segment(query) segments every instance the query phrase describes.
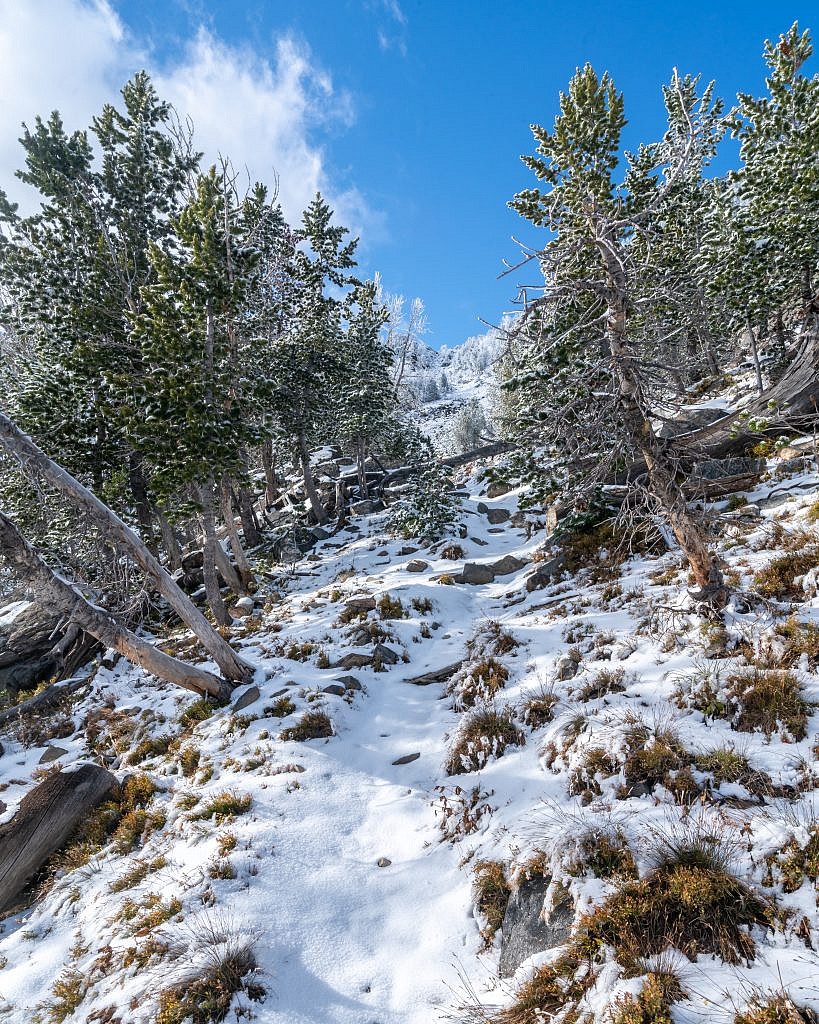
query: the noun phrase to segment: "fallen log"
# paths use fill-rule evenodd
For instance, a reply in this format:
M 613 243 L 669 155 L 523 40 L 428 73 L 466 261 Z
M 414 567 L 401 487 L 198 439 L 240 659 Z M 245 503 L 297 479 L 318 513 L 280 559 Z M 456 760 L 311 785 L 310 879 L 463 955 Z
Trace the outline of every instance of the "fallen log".
M 62 771 L 47 778 L 24 797 L 14 817 L 0 828 L 0 912 L 6 912 L 18 903 L 26 885 L 54 853 L 61 849 L 86 816 L 106 799 L 116 795 L 119 787 L 115 776 L 100 766 L 87 763 L 74 771 Z

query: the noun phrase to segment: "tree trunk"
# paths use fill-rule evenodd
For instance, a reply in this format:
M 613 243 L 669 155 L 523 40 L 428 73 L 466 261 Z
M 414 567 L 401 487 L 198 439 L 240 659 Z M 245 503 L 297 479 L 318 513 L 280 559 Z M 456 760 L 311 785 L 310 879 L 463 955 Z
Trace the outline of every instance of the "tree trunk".
M 216 535 L 214 511 L 214 498 L 215 484 L 211 477 L 207 483 L 199 488 L 199 494 L 202 511 L 204 534 L 203 561 L 203 574 L 206 597 L 215 621 L 220 625 L 227 626 L 232 625 L 232 619 L 228 612 L 221 595 L 217 572 L 218 560 L 223 554 Z M 236 579 L 236 586 L 240 585 Z M 226 580 L 230 586 L 230 581 Z
M 222 698 L 229 693 L 228 685 L 210 673 L 182 662 L 166 654 L 121 625 L 108 613 L 88 601 L 79 590 L 53 572 L 19 532 L 10 519 L 0 512 L 0 548 L 7 563 L 24 579 L 35 595 L 38 604 L 57 615 L 67 618 L 81 629 L 95 637 L 105 646 L 116 650 L 131 662 L 162 679 L 198 693 Z
M 266 439 L 262 448 L 262 461 L 266 482 L 266 500 L 268 505 L 272 504 L 278 500 L 280 496 L 275 470 L 275 460 L 272 440 Z
M 301 431 L 298 436 L 298 444 L 299 456 L 302 468 L 305 488 L 313 515 L 319 525 L 327 524 L 328 518 L 316 487 L 312 473 L 305 434 Z
M 158 507 L 153 510 L 160 529 L 163 545 L 168 559 L 168 563 L 172 570 L 180 569 L 182 562 L 182 553 L 173 528 L 163 511 Z
M 750 314 L 746 314 L 746 325 L 750 343 L 752 357 L 754 365 L 757 385 L 758 394 L 763 394 L 764 390 L 764 385 L 758 351 L 757 338 L 751 321 Z
M 255 582 L 250 564 L 243 549 L 235 524 L 230 485 L 228 478 L 223 476 L 221 491 L 221 499 L 222 513 L 238 573 L 233 573 L 233 567 L 230 565 L 230 573 L 238 578 L 230 579 L 224 574 L 226 581 L 237 594 L 245 594 L 249 593 L 248 587 Z M 220 572 L 223 568 L 219 563 Z M 238 584 L 239 591 L 235 590 Z
M 129 485 L 134 504 L 134 510 L 146 545 L 153 554 L 157 553 L 150 502 L 148 495 L 148 488 L 143 469 L 142 457 L 139 453 L 132 451 L 128 453 L 128 475 Z
M 361 499 L 366 499 L 368 494 L 365 463 L 366 461 L 366 451 L 364 437 L 358 437 L 356 444 L 357 474 L 358 475 L 359 491 Z
M 675 474 L 675 468 L 667 446 L 669 442 L 656 436 L 650 420 L 644 411 L 641 384 L 635 358 L 627 339 L 627 284 L 622 267 L 613 256 L 616 247 L 609 238 L 602 238 L 598 247 L 606 266 L 609 279 L 607 302 L 606 340 L 618 385 L 618 393 L 624 424 L 634 446 L 644 458 L 651 492 L 658 502 L 670 528 L 688 560 L 693 575 L 700 589 L 696 599 L 715 608 L 723 608 L 727 601 L 727 592 L 718 562 L 709 549 L 704 532 L 689 510 L 685 497 Z
M 245 486 L 237 485 L 237 500 L 245 541 L 249 548 L 257 548 L 263 540 L 253 505 L 253 499 L 249 490 Z
M 0 443 L 34 474 L 39 475 L 62 493 L 100 529 L 117 549 L 126 554 L 152 579 L 160 593 L 195 635 L 205 649 L 213 658 L 226 678 L 236 681 L 247 680 L 252 674 L 252 668 L 238 656 L 174 582 L 168 573 L 133 531 L 106 505 L 78 481 L 45 455 L 8 417 L 0 412 Z

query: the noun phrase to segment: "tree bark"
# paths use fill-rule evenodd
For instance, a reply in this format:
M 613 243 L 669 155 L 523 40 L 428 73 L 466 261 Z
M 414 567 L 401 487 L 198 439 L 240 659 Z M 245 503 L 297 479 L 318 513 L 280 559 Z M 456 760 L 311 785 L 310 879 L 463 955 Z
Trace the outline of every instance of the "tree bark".
M 0 548 L 7 563 L 24 579 L 35 595 L 36 601 L 49 611 L 68 619 L 81 629 L 95 637 L 105 646 L 116 650 L 131 662 L 162 679 L 198 693 L 224 698 L 229 692 L 227 684 L 210 673 L 182 662 L 166 654 L 120 624 L 107 612 L 89 602 L 78 589 L 56 574 L 28 543 L 9 518 L 0 512 Z
M 147 482 L 144 474 L 141 455 L 137 452 L 131 451 L 128 455 L 128 475 L 129 485 L 134 504 L 134 510 L 146 545 L 153 554 L 157 554 L 153 525 L 153 520 L 148 492 Z
M 255 582 L 250 564 L 245 553 L 235 524 L 231 493 L 230 483 L 227 477 L 223 477 L 221 489 L 221 499 L 222 513 L 229 540 L 236 564 L 236 573 L 227 559 L 230 577 L 226 576 L 221 562 L 216 563 L 228 583 L 237 595 L 249 593 L 248 587 Z
M 366 458 L 366 451 L 364 437 L 358 437 L 356 444 L 357 474 L 358 475 L 359 491 L 361 499 L 367 499 L 368 493 L 365 464 Z
M 87 515 L 117 549 L 130 556 L 139 567 L 152 579 L 160 593 L 194 634 L 207 652 L 211 655 L 226 678 L 235 681 L 244 681 L 252 675 L 252 668 L 237 655 L 223 638 L 213 629 L 204 616 L 174 582 L 168 573 L 137 536 L 113 511 L 78 481 L 44 454 L 8 417 L 0 412 L 0 443 L 21 462 L 23 468 L 29 468 L 66 496 L 74 506 Z
M 280 493 L 275 471 L 275 460 L 272 440 L 266 439 L 262 448 L 262 462 L 265 475 L 266 485 L 266 500 L 268 505 L 272 504 L 279 499 Z
M 215 620 L 219 625 L 228 626 L 232 624 L 232 619 L 228 612 L 221 595 L 217 573 L 218 559 L 224 556 L 216 535 L 214 511 L 214 497 L 215 485 L 212 478 L 199 488 L 199 494 L 202 511 L 204 535 L 203 558 L 203 575 L 207 601 Z M 230 586 L 230 581 L 226 580 Z
M 163 511 L 159 508 L 154 508 L 154 514 L 158 523 L 162 539 L 162 543 L 168 559 L 168 563 L 172 570 L 180 569 L 182 562 L 182 553 L 173 528 Z
M 761 395 L 764 391 L 764 386 L 758 350 L 757 339 L 755 331 L 751 321 L 750 314 L 746 314 L 746 325 L 749 338 L 752 357 L 754 365 L 758 394 Z
M 253 505 L 253 498 L 249 490 L 245 486 L 237 485 L 237 500 L 245 542 L 250 549 L 260 546 L 263 540 Z
M 326 525 L 328 518 L 316 487 L 312 473 L 305 434 L 301 431 L 298 436 L 298 450 L 303 473 L 303 477 L 305 488 L 312 512 L 319 525 Z

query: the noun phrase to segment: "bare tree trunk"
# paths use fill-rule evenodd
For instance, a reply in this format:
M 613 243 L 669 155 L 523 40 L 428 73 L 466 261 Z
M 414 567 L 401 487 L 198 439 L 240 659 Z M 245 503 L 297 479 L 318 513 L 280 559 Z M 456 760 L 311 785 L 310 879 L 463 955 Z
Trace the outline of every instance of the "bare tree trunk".
M 117 549 L 126 554 L 152 579 L 160 593 L 195 635 L 205 649 L 213 658 L 226 678 L 236 681 L 244 680 L 252 676 L 252 668 L 240 658 L 212 627 L 204 616 L 174 582 L 168 573 L 133 531 L 106 505 L 78 481 L 44 454 L 8 417 L 0 412 L 0 443 L 21 462 L 24 469 L 28 468 L 62 493 L 100 529 Z
M 619 399 L 625 425 L 633 445 L 643 456 L 647 468 L 650 490 L 658 502 L 676 539 L 687 558 L 694 578 L 700 589 L 697 599 L 715 608 L 723 608 L 727 601 L 727 592 L 717 559 L 709 549 L 704 532 L 689 510 L 685 497 L 675 474 L 675 467 L 665 440 L 657 437 L 650 420 L 644 411 L 642 399 L 642 387 L 636 360 L 627 339 L 627 284 L 623 268 L 614 256 L 615 246 L 609 238 L 601 237 L 597 245 L 606 264 L 609 281 L 607 303 L 606 340 L 618 384 Z
M 133 498 L 135 513 L 146 545 L 153 554 L 157 553 L 153 527 L 153 521 L 148 493 L 147 482 L 144 474 L 141 454 L 131 451 L 128 455 L 128 473 L 129 487 Z
M 253 505 L 253 499 L 249 490 L 245 486 L 237 485 L 237 502 L 246 544 L 251 548 L 259 547 L 263 540 Z
M 237 594 L 242 593 L 247 595 L 249 586 L 255 583 L 251 567 L 243 548 L 236 528 L 232 503 L 230 483 L 227 477 L 223 477 L 221 488 L 221 499 L 222 513 L 231 547 L 238 572 L 238 579 L 231 579 L 225 576 L 226 581 Z M 240 588 L 237 592 L 236 585 Z
M 318 524 L 323 525 L 327 523 L 327 515 L 316 487 L 312 473 L 305 434 L 301 431 L 298 436 L 298 447 L 305 488 L 312 512 Z
M 160 508 L 156 507 L 154 511 L 160 530 L 163 546 L 167 555 L 168 563 L 172 570 L 180 569 L 182 563 L 182 557 L 181 550 L 172 526 L 164 513 Z
M 199 487 L 199 494 L 202 511 L 204 534 L 203 559 L 203 574 L 206 597 L 215 621 L 220 625 L 227 626 L 232 624 L 232 619 L 228 612 L 221 595 L 217 572 L 218 560 L 223 554 L 216 535 L 214 508 L 214 500 L 215 484 L 211 477 L 207 483 Z M 226 580 L 230 586 L 230 581 Z
M 751 321 L 750 314 L 746 314 L 746 325 L 750 343 L 752 357 L 754 365 L 757 385 L 758 394 L 762 394 L 764 390 L 764 386 L 758 352 L 757 338 Z
M 266 500 L 268 504 L 272 504 L 279 499 L 280 495 L 275 470 L 275 463 L 273 445 L 272 440 L 266 439 L 262 448 L 262 461 L 266 482 Z
M 358 437 L 356 444 L 357 471 L 359 486 L 359 494 L 362 499 L 366 499 L 368 492 L 367 487 L 366 470 L 365 466 L 366 456 L 365 442 L 363 437 Z
M 51 612 L 67 618 L 78 627 L 95 637 L 106 647 L 113 648 L 130 661 L 162 679 L 198 693 L 202 693 L 221 698 L 229 695 L 230 687 L 212 674 L 171 657 L 118 623 L 111 615 L 88 601 L 78 589 L 53 572 L 7 517 L 0 512 L 0 548 L 6 561 L 31 587 L 38 603 Z

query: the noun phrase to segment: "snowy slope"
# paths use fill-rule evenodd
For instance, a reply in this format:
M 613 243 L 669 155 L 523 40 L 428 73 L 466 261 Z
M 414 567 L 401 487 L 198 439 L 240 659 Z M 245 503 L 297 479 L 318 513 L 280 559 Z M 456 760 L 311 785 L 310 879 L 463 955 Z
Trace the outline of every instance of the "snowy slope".
M 357 518 L 361 532 L 319 546 L 316 560 L 301 562 L 296 576 L 267 582 L 266 609 L 250 624 L 236 622 L 235 638 L 255 667 L 260 697 L 236 714 L 223 708 L 187 732 L 175 748 L 128 766 L 127 755 L 141 739 L 182 734 L 179 715 L 192 698 L 120 662 L 97 672 L 90 691 L 71 710 L 75 732 L 54 741 L 67 751 L 57 763 L 68 768 L 94 756 L 81 723 L 89 711 L 121 712 L 139 727 L 112 764 L 119 776 L 144 771 L 158 788 L 148 810 L 164 812 L 166 822 L 125 855 L 108 848 L 58 880 L 30 910 L 4 920 L 0 944 L 0 1011 L 15 1024 L 60 1005 L 54 982 L 77 975 L 80 1001 L 68 1020 L 155 1022 L 160 991 L 194 975 L 214 949 L 249 940 L 255 948 L 265 1001 L 235 1000 L 264 1024 L 429 1024 L 470 999 L 497 1006 L 551 953 L 535 955 L 508 982 L 497 981 L 498 940 L 486 950 L 472 896 L 472 867 L 480 858 L 501 859 L 511 873 L 539 850 L 549 849 L 553 877 L 570 888 L 577 918 L 610 890 L 600 878 L 561 872 L 575 837 L 591 824 L 622 829 L 642 873 L 648 870 L 659 833 L 698 821 L 744 837 L 734 852 L 737 873 L 794 913 L 778 930 L 754 929 L 759 954 L 753 963 L 728 966 L 711 954 L 678 964 L 687 998 L 675 1006 L 674 1023 L 730 1020 L 756 989 L 783 986 L 819 1010 L 814 983 L 819 957 L 796 932 L 804 916 L 809 937 L 819 938 L 815 889 L 807 883 L 791 895 L 765 883 L 765 857 L 804 831 L 816 812 L 813 792 L 803 786 L 798 800 L 747 801 L 742 786 L 724 784 L 717 799 L 692 811 L 661 786 L 650 795 L 615 799 L 620 776 L 599 779 L 600 794 L 587 805 L 570 793 L 570 780 L 590 747 L 620 750 L 635 716 L 653 728 L 671 721 L 688 750 L 702 751 L 721 741 L 737 742 L 750 762 L 778 785 L 802 785 L 806 765 L 815 765 L 816 709 L 811 707 L 807 736 L 799 742 L 732 730 L 728 723 L 676 704 L 674 692 L 707 661 L 707 631 L 683 607 L 684 577 L 674 554 L 630 559 L 621 567 L 616 589 L 592 582 L 584 572 L 529 594 L 524 586 L 532 564 L 479 587 L 448 583 L 464 561 L 492 563 L 505 554 L 534 559 L 544 536 L 511 524 L 491 527 L 477 503 L 515 512 L 515 495 L 487 500 L 473 478 L 462 511 L 468 534 L 457 561 L 441 558 L 441 549 L 401 552 L 405 543 L 384 536 L 381 517 Z M 440 684 L 412 685 L 406 680 L 463 659 L 468 639 L 486 618 L 498 619 L 521 645 L 502 657 L 511 675 L 493 705 L 515 713 L 525 741 L 474 772 L 447 777 L 443 765 L 464 718 Z M 786 482 L 794 490 L 766 499 L 783 482 L 770 480 L 756 494 L 763 512 L 726 536 L 723 555 L 742 581 L 777 553 L 770 540 L 775 527 L 796 535 L 819 486 L 819 475 L 810 470 Z M 386 645 L 406 658 L 384 671 L 351 669 L 364 688 L 341 698 L 320 691 L 348 671 L 318 668 L 317 660 L 372 650 L 354 635 L 362 623 L 339 621 L 348 599 L 363 593 L 400 599 L 407 617 L 391 620 L 369 611 L 366 626 L 387 631 Z M 32 783 L 46 740 L 4 735 L 0 777 L 7 821 Z M 307 709 L 324 709 L 333 720 L 333 737 L 299 742 L 279 737 Z M 610 965 L 586 999 L 601 1021 L 612 1000 L 636 984 Z M 223 822 L 195 817 L 212 796 L 226 792 L 253 798 L 249 810 Z M 728 631 L 735 638 L 772 632 L 770 615 L 736 606 L 728 611 Z M 544 686 L 559 700 L 552 721 L 533 727 L 522 722 L 521 704 Z M 582 699 L 578 693 L 601 669 L 624 670 L 624 689 Z M 795 669 L 807 700 L 819 702 L 819 677 L 807 662 Z M 168 921 L 135 925 L 134 907 L 173 907 Z M 580 670 L 574 678 L 558 680 L 558 663 L 572 647 L 580 650 Z M 187 778 L 181 773 L 181 752 L 192 745 L 200 752 L 199 770 Z M 453 823 L 474 795 L 475 830 L 457 830 Z M 117 893 L 110 886 L 145 865 L 159 865 Z M 801 616 L 819 624 L 819 599 L 807 595 Z M 274 709 L 284 696 L 296 707 L 282 719 Z M 407 572 L 411 559 L 427 560 L 424 572 Z M 392 762 L 416 752 L 420 757 L 404 766 Z

